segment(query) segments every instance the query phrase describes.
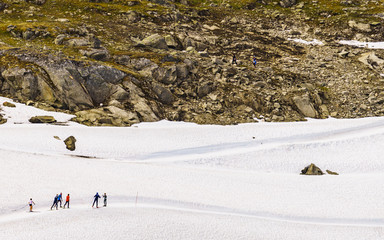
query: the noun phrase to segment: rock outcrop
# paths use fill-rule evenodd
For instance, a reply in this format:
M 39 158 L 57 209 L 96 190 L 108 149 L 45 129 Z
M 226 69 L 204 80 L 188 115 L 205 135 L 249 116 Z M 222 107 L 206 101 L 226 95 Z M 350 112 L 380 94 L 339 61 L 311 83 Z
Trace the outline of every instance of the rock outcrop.
M 34 116 L 29 119 L 29 122 L 34 123 L 48 123 L 48 124 L 57 122 L 55 118 L 52 116 Z
M 322 175 L 324 174 L 321 169 L 314 164 L 313 163 L 303 169 L 301 172 L 302 175 Z
M 3 103 L 3 106 L 13 108 L 17 107 L 16 106 L 16 105 L 12 103 L 6 101 L 6 102 Z

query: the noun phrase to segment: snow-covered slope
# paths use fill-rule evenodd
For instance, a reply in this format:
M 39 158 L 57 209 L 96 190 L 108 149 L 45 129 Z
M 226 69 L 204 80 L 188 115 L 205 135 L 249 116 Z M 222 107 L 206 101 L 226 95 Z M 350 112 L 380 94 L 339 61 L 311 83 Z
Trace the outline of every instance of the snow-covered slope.
M 46 112 L 19 104 L 14 109 L 3 107 L 3 112 L 10 121 L 0 127 L 0 225 L 1 239 L 120 239 L 384 239 L 384 162 L 381 158 L 384 154 L 384 118 L 373 118 L 349 120 L 311 120 L 299 123 L 260 123 L 231 126 L 204 126 L 188 123 L 176 123 L 164 121 L 153 123 L 142 123 L 129 128 L 103 127 L 87 127 L 72 123 L 62 126 L 28 123 L 29 117 L 36 115 L 52 115 L 60 121 L 67 122 L 72 116 L 63 114 Z M 300 176 L 300 170 L 312 162 L 322 168 L 339 172 L 340 176 Z M 53 198 L 58 192 L 71 193 L 71 209 L 49 211 Z M 108 208 L 91 209 L 92 196 L 97 192 L 109 194 Z M 75 136 L 77 149 L 71 152 L 66 149 L 62 140 L 71 135 Z M 36 203 L 35 212 L 29 214 L 26 204 L 31 196 Z M 1 98 L 0 103 L 11 100 Z

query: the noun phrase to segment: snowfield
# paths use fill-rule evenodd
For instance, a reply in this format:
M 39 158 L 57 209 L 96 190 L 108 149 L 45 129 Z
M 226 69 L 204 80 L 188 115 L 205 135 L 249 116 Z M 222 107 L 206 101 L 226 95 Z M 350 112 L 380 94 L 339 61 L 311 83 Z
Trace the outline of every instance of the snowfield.
M 108 127 L 87 127 L 68 121 L 74 116 L 52 112 L 47 112 L 17 103 L 15 108 L 3 107 L 2 103 L 11 99 L 0 98 L 2 112 L 9 121 L 0 126 L 0 239 L 171 239 L 319 239 L 323 240 L 332 239 L 384 239 L 384 126 L 384 118 L 310 120 L 306 122 L 290 123 L 256 123 L 231 126 L 199 125 L 188 123 L 162 121 L 155 123 L 141 123 L 128 128 Z M 313 162 L 324 171 L 329 169 L 341 175 L 299 176 L 300 170 Z M 50 210 L 55 193 L 71 194 L 70 209 Z M 64 125 L 29 124 L 28 119 L 36 115 L 52 115 Z M 91 208 L 92 198 L 96 192 L 108 194 L 108 208 Z M 63 140 L 72 134 L 77 139 L 76 150 L 72 152 L 66 149 Z M 27 202 L 31 196 L 35 202 L 34 212 L 28 213 Z

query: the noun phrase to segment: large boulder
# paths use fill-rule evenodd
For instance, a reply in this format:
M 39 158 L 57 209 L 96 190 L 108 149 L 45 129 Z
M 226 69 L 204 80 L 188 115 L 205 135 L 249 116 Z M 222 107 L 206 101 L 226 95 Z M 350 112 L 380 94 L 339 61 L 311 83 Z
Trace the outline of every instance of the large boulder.
M 315 165 L 316 164 L 311 163 L 310 165 L 304 168 L 301 172 L 302 175 L 322 175 L 324 174 L 320 168 Z
M 154 79 L 158 81 L 159 82 L 166 84 L 170 84 L 174 83 L 177 79 L 177 67 L 175 66 L 171 66 L 166 68 L 164 67 L 160 67 L 154 70 L 152 75 Z
M 154 34 L 150 36 L 137 43 L 138 46 L 145 46 L 152 47 L 154 48 L 167 50 L 168 48 L 167 44 L 164 37 L 158 34 Z
M 56 121 L 56 119 L 52 116 L 34 116 L 29 119 L 29 122 L 34 123 L 55 123 Z
M 153 90 L 156 94 L 160 102 L 164 103 L 165 104 L 171 104 L 174 100 L 174 99 L 173 95 L 170 90 L 159 85 L 155 85 L 153 88 Z
M 365 32 L 369 32 L 371 31 L 371 27 L 370 24 L 360 23 L 355 22 L 355 21 L 352 20 L 348 22 L 348 25 L 353 28 L 359 30 L 357 31 Z
M 6 101 L 6 102 L 3 103 L 3 106 L 13 108 L 17 107 L 16 106 L 16 105 L 12 103 Z
M 76 138 L 73 136 L 69 136 L 71 137 L 66 138 L 64 141 L 65 144 L 67 149 L 71 151 L 74 151 L 76 148 L 75 144 L 76 142 Z
M 296 106 L 301 113 L 306 117 L 315 118 L 318 114 L 313 105 L 308 95 L 304 95 L 302 96 L 297 96 L 293 97 L 293 101 Z
M 76 117 L 71 120 L 81 123 L 85 125 L 94 126 L 129 126 L 135 123 L 139 123 L 139 118 L 135 112 L 130 112 L 115 106 L 108 106 L 108 107 L 86 110 L 76 112 Z

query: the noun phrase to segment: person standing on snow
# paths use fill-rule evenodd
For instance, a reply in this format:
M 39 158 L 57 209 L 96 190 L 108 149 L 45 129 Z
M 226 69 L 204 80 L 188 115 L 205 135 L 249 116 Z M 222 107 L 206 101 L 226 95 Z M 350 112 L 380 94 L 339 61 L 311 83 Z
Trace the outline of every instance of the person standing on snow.
M 96 208 L 98 208 L 98 199 L 101 198 L 99 194 L 98 195 L 98 191 L 94 197 L 94 200 L 92 206 L 93 208 L 96 202 Z
M 58 202 L 60 202 L 60 208 L 62 208 L 62 194 L 61 192 L 58 196 Z
M 104 202 L 103 208 L 104 207 L 108 206 L 107 205 L 107 196 L 105 192 L 103 196 Z
M 32 199 L 31 197 L 28 203 L 30 208 L 30 212 L 34 211 L 31 209 L 33 209 L 33 205 L 35 205 L 34 201 Z
M 53 207 L 54 208 L 56 205 L 56 210 L 58 210 L 58 195 L 57 193 L 54 199 L 53 203 L 51 207 L 51 211 Z
M 68 209 L 69 208 L 70 194 L 67 194 L 66 199 L 66 201 L 63 207 L 65 209 L 66 204 Z

